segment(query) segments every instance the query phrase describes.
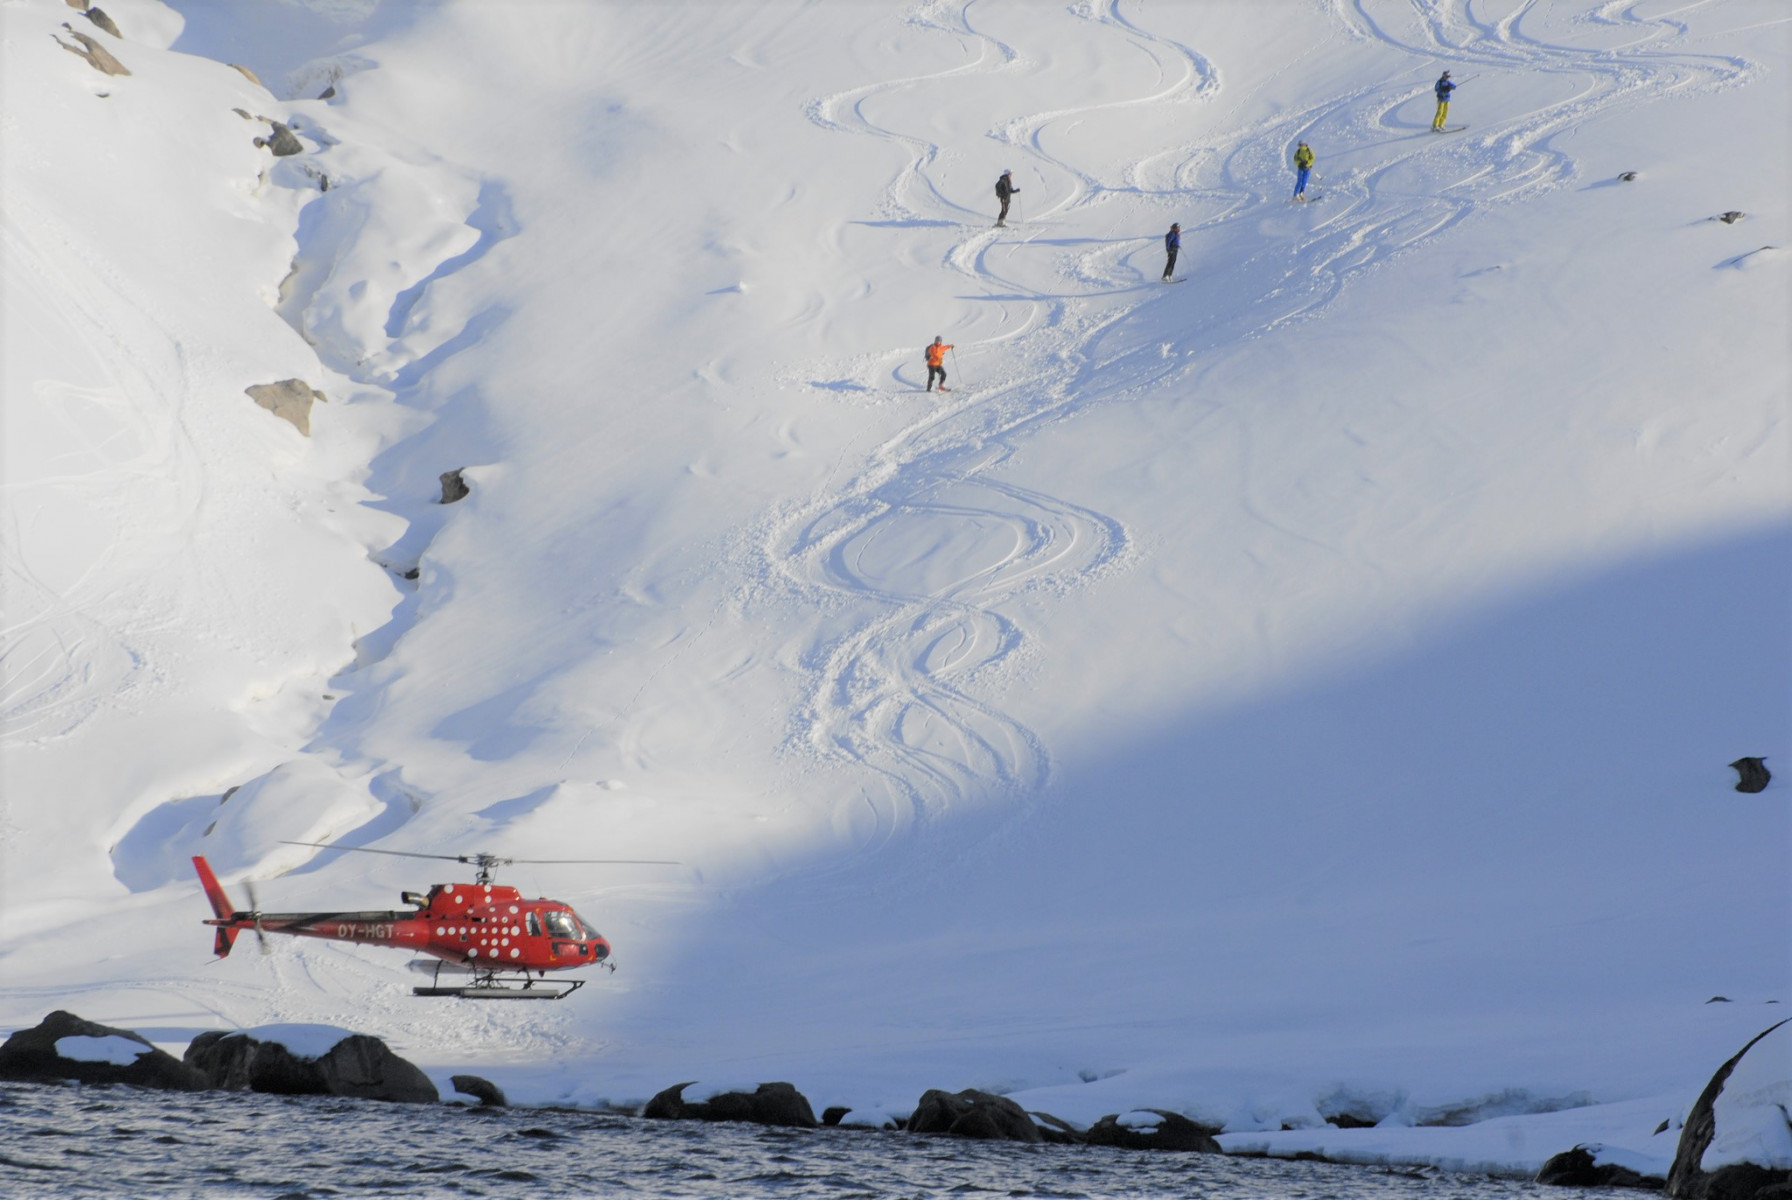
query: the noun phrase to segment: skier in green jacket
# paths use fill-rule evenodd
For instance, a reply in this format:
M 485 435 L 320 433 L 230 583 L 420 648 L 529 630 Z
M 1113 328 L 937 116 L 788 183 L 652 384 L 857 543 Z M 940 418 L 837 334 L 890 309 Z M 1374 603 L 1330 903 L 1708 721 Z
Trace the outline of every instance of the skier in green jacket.
M 1304 194 L 1316 156 L 1306 142 L 1300 141 L 1297 146 L 1293 159 L 1297 174 L 1296 183 L 1292 199 L 1296 201 L 1304 201 L 1306 198 Z

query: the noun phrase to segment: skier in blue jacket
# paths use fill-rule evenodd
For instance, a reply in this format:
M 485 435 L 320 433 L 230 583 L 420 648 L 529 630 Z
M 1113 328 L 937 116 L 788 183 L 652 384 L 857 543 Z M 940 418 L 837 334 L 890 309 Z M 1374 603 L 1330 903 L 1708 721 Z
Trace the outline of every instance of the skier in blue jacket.
M 1450 101 L 1451 94 L 1458 85 L 1451 81 L 1449 70 L 1444 70 L 1434 86 L 1434 91 L 1437 101 L 1437 107 L 1432 128 L 1437 132 L 1442 132 L 1444 128 Z
M 1162 277 L 1163 281 L 1170 281 L 1179 251 L 1180 243 L 1180 223 L 1173 223 L 1165 237 L 1165 246 L 1167 257 L 1166 265 Z

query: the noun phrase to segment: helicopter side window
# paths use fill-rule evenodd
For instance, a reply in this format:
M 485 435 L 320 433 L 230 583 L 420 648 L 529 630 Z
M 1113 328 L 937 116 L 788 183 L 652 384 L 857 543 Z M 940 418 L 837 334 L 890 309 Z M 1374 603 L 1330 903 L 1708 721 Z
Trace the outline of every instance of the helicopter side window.
M 576 939 L 581 936 L 578 926 L 569 913 L 561 911 L 548 911 L 544 915 L 550 937 Z
M 536 912 L 532 910 L 526 913 L 526 921 L 527 931 L 529 935 L 539 937 L 542 933 L 541 925 Z

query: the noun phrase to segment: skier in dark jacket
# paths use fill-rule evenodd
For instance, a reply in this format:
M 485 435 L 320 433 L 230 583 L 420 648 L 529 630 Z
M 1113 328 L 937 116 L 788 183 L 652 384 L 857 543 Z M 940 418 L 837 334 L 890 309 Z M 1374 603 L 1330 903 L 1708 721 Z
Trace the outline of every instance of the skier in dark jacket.
M 1449 70 L 1444 70 L 1434 86 L 1434 91 L 1437 101 L 1437 107 L 1432 129 L 1437 132 L 1442 132 L 1445 125 L 1451 94 L 1458 85 L 1451 81 Z
M 1012 196 L 1021 190 L 1012 184 L 1010 170 L 1004 170 L 995 184 L 995 194 L 1000 203 L 1000 211 L 996 225 L 1000 227 L 1005 225 L 1005 219 L 1008 213 Z
M 1173 223 L 1165 237 L 1165 245 L 1167 260 L 1162 277 L 1163 281 L 1170 281 L 1179 251 L 1180 245 L 1180 227 L 1179 223 Z

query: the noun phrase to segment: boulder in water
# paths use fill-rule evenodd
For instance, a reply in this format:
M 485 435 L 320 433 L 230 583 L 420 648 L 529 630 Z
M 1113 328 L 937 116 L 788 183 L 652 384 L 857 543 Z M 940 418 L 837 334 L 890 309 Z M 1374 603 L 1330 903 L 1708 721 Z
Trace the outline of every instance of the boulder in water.
M 381 1039 L 366 1035 L 345 1033 L 315 1057 L 289 1044 L 290 1040 L 256 1036 L 257 1030 L 236 1033 L 210 1032 L 195 1038 L 186 1051 L 185 1062 L 199 1071 L 213 1088 L 293 1095 L 335 1095 L 396 1102 L 435 1103 L 441 1098 L 435 1087 L 419 1068 L 392 1052 Z
M 1044 1140 L 1039 1127 L 1019 1104 L 1008 1098 L 969 1088 L 955 1094 L 932 1088 L 924 1093 L 906 1127 L 913 1133 L 954 1136 L 983 1140 L 1008 1140 L 1036 1143 Z
M 728 1091 L 717 1093 L 702 1101 L 686 1101 L 683 1096 L 684 1089 L 693 1086 L 691 1081 L 670 1087 L 655 1095 L 643 1109 L 642 1116 L 651 1119 L 690 1120 L 746 1122 L 766 1125 L 816 1128 L 819 1124 L 807 1099 L 788 1082 L 761 1083 L 754 1092 Z
M 463 1074 L 458 1074 L 451 1077 L 450 1081 L 456 1092 L 474 1097 L 480 1101 L 482 1107 L 507 1107 L 507 1099 L 502 1090 L 490 1081 L 478 1076 Z
M 1102 1118 L 1089 1128 L 1084 1139 L 1088 1144 L 1115 1146 L 1131 1149 L 1208 1153 L 1222 1153 L 1221 1149 L 1209 1128 L 1198 1124 L 1177 1113 L 1155 1109 L 1141 1109 L 1122 1114 L 1111 1114 Z
M 1568 1187 L 1618 1187 L 1660 1190 L 1665 1182 L 1661 1177 L 1646 1175 L 1615 1162 L 1600 1162 L 1597 1157 L 1600 1146 L 1581 1144 L 1553 1156 L 1542 1165 L 1534 1181 L 1541 1184 Z

